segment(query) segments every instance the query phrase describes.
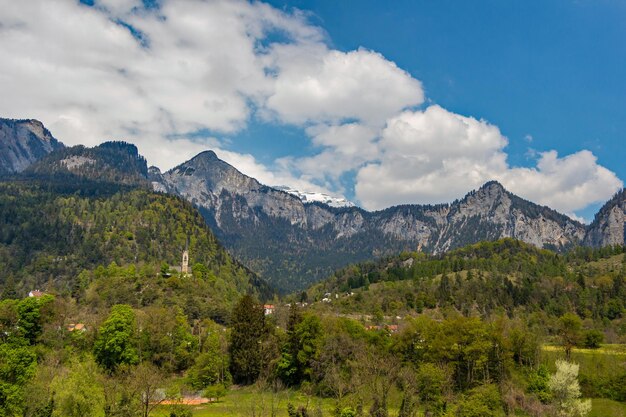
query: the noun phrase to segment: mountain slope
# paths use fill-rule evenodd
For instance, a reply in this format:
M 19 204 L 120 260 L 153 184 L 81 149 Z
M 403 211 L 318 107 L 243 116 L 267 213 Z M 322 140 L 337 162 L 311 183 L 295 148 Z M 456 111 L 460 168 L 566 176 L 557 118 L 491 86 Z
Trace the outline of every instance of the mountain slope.
M 585 226 L 551 209 L 534 204 L 509 193 L 499 183 L 491 182 L 454 203 L 437 205 L 403 205 L 376 212 L 368 212 L 356 207 L 333 208 L 321 203 L 306 204 L 293 195 L 264 185 L 240 172 L 208 150 L 164 174 L 151 168 L 151 180 L 155 189 L 180 195 L 198 207 L 221 240 L 241 259 L 284 291 L 301 288 L 326 276 L 333 270 L 349 263 L 404 250 L 420 250 L 432 253 L 438 253 L 483 240 L 494 240 L 506 237 L 516 238 L 539 247 L 562 249 L 582 242 L 585 236 Z
M 36 120 L 17 120 L 0 118 L 0 174 L 9 174 L 23 171 L 33 163 L 53 151 L 59 149 L 63 148 L 63 144 L 57 141 L 43 125 L 42 123 Z
M 562 255 L 508 238 L 492 242 L 483 242 L 461 248 L 439 255 L 428 255 L 421 253 L 406 253 L 369 262 L 352 265 L 335 272 L 330 278 L 307 290 L 307 299 L 311 302 L 324 300 L 325 307 L 344 314 L 371 314 L 377 311 L 392 317 L 420 312 L 426 309 L 452 308 L 466 315 L 491 315 L 494 311 L 518 317 L 535 311 L 556 318 L 569 311 L 602 320 L 619 320 L 624 315 L 623 302 L 626 296 L 626 247 L 621 246 L 599 249 L 579 248 Z
M 626 239 L 626 189 L 623 189 L 604 205 L 596 215 L 588 230 L 585 240 L 586 245 L 594 247 L 601 247 L 609 245 L 623 245 Z
M 74 292 L 85 286 L 81 271 L 91 271 L 90 276 L 105 278 L 109 275 L 105 272 L 98 272 L 99 267 L 111 264 L 136 266 L 149 289 L 144 291 L 131 280 L 118 283 L 117 287 L 124 287 L 132 302 L 151 303 L 156 291 L 169 291 L 172 297 L 185 283 L 159 282 L 164 265 L 180 265 L 183 250 L 188 247 L 190 256 L 189 264 L 194 270 L 193 285 L 201 288 L 188 296 L 209 298 L 209 306 L 222 306 L 221 310 L 227 312 L 242 293 L 251 292 L 267 297 L 270 293 L 269 287 L 253 273 L 233 259 L 218 242 L 197 210 L 180 198 L 139 189 L 118 192 L 113 194 L 96 192 L 92 195 L 79 195 L 73 190 L 57 190 L 44 183 L 19 181 L 0 183 L 0 271 L 0 284 L 5 285 L 8 277 L 15 283 L 19 292 L 26 293 L 34 287 Z
M 148 187 L 148 168 L 145 158 L 139 154 L 136 146 L 125 142 L 117 141 L 115 142 L 105 142 L 98 146 L 90 148 L 81 145 L 54 151 L 33 164 L 24 171 L 26 175 L 61 178 L 70 181 L 74 178 L 99 182 Z

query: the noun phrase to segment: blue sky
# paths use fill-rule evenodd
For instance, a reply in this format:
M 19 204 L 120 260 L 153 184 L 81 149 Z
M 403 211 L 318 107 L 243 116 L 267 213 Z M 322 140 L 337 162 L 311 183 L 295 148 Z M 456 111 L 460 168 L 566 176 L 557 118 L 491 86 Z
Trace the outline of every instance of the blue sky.
M 380 209 L 394 204 L 448 202 L 494 178 L 518 195 L 588 221 L 601 203 L 623 186 L 626 127 L 626 24 L 626 3 L 619 1 L 372 1 L 368 0 L 260 2 L 232 1 L 165 0 L 145 9 L 140 0 L 95 0 L 82 4 L 69 2 L 53 4 L 40 0 L 25 3 L 0 0 L 0 51 L 6 59 L 0 66 L 0 93 L 13 99 L 0 102 L 1 116 L 40 118 L 62 142 L 93 145 L 110 138 L 133 141 L 152 163 L 165 170 L 208 148 L 244 172 L 270 185 L 284 185 L 345 196 L 369 209 Z
M 517 1 L 426 1 L 404 0 L 385 2 L 369 0 L 310 1 L 269 1 L 278 8 L 298 8 L 312 12 L 311 19 L 326 30 L 334 46 L 344 51 L 363 46 L 380 52 L 423 82 L 429 99 L 452 111 L 485 119 L 497 125 L 510 141 L 508 147 L 509 160 L 516 165 L 529 165 L 529 148 L 540 150 L 558 149 L 563 154 L 589 148 L 598 158 L 599 162 L 613 171 L 622 179 L 626 178 L 626 27 L 626 1 L 565 1 L 561 0 Z M 598 204 L 580 212 L 587 218 L 593 217 Z

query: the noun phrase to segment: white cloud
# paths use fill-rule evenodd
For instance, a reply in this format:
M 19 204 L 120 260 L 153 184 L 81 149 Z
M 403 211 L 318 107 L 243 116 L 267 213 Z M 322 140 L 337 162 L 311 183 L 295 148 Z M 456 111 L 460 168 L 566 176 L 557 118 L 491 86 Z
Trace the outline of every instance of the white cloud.
M 151 163 L 167 169 L 210 147 L 223 159 L 264 183 L 337 194 L 347 192 L 352 185 L 344 183 L 346 174 L 356 173 L 355 194 L 366 208 L 381 208 L 392 204 L 449 201 L 494 178 L 519 195 L 569 213 L 608 197 L 623 183 L 611 172 L 599 165 L 591 152 L 583 151 L 559 158 L 555 151 L 539 153 L 535 168 L 509 167 L 505 150 L 507 142 L 497 127 L 484 121 L 451 113 L 437 106 L 414 110 L 425 101 L 421 82 L 378 53 L 363 48 L 348 52 L 330 49 L 323 29 L 309 23 L 304 12 L 284 12 L 263 3 L 240 0 L 164 0 L 158 10 L 144 10 L 140 0 L 97 0 L 94 8 L 73 0 L 0 1 L 0 117 L 38 118 L 64 143 L 94 145 L 113 138 L 134 142 Z M 312 153 L 304 157 L 282 157 L 267 167 L 250 155 L 231 152 L 224 141 L 188 135 L 202 129 L 217 135 L 241 132 L 255 115 L 269 123 L 284 123 L 302 127 L 310 139 Z
M 528 199 L 551 207 L 565 213 L 570 213 L 584 208 L 592 203 L 603 202 L 623 186 L 623 182 L 612 172 L 597 163 L 597 159 L 589 150 L 583 150 L 576 153 L 559 158 L 557 152 L 553 150 L 541 153 L 536 168 L 513 168 L 500 173 L 497 178 L 513 192 Z
M 508 143 L 496 127 L 485 122 L 451 113 L 438 106 L 432 106 L 423 111 L 407 111 L 389 120 L 387 126 L 383 131 L 380 143 L 381 153 L 379 160 L 370 163 L 360 169 L 357 175 L 355 190 L 357 197 L 365 207 L 372 209 L 380 209 L 391 205 L 403 203 L 428 203 L 449 201 L 480 185 L 491 178 L 493 173 L 506 169 L 506 155 L 501 150 Z
M 273 48 L 274 67 L 278 72 L 274 93 L 267 99 L 267 107 L 276 113 L 277 117 L 284 122 L 302 124 L 309 122 L 327 122 L 336 123 L 346 119 L 356 119 L 370 125 L 382 125 L 387 118 L 407 107 L 421 104 L 423 100 L 423 92 L 421 83 L 376 52 L 362 49 L 346 53 L 334 50 L 329 50 L 322 43 L 311 45 L 278 45 Z
M 11 100 L 0 100 L 0 114 L 6 117 L 33 117 L 56 129 L 52 132 L 66 143 L 93 145 L 110 138 L 123 138 L 137 143 L 152 163 L 167 167 L 182 160 L 163 160 L 155 150 L 169 143 L 168 138 L 201 129 L 208 129 L 219 132 L 236 132 L 245 127 L 252 112 L 251 103 L 262 103 L 273 92 L 274 78 L 267 74 L 268 49 L 261 45 L 268 33 L 279 30 L 292 43 L 321 43 L 324 35 L 319 28 L 307 24 L 301 14 L 286 14 L 264 4 L 241 1 L 219 1 L 205 2 L 194 0 L 165 1 L 159 11 L 140 10 L 137 1 L 100 0 L 94 8 L 72 1 L 33 0 L 26 2 L 0 0 L 0 92 Z M 115 22 L 121 18 L 144 37 L 141 43 L 128 28 Z
M 546 205 L 566 213 L 571 213 L 595 202 L 606 200 L 623 185 L 614 173 L 597 164 L 596 156 L 585 150 L 559 159 L 556 151 L 540 153 L 537 166 L 529 168 L 509 167 L 504 149 L 508 142 L 496 127 L 484 121 L 458 115 L 436 106 L 432 106 L 423 111 L 405 112 L 390 120 L 383 132 L 379 145 L 382 150 L 380 159 L 366 165 L 358 171 L 355 188 L 356 194 L 366 208 L 379 209 L 395 204 L 447 202 L 464 195 L 468 190 L 477 188 L 488 180 L 498 180 L 511 192 L 535 202 Z

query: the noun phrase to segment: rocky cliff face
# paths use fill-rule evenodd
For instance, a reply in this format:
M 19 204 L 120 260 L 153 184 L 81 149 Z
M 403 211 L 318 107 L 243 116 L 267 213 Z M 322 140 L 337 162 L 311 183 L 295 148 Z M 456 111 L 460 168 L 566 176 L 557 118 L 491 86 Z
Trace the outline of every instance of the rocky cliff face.
M 251 220 L 255 223 L 259 223 L 259 217 L 256 212 L 288 221 L 291 225 L 306 226 L 306 219 L 304 206 L 299 198 L 288 193 L 262 185 L 255 179 L 244 175 L 225 162 L 217 158 L 216 154 L 209 150 L 198 155 L 189 161 L 165 173 L 161 174 L 153 170 L 151 179 L 155 190 L 166 191 L 180 195 L 190 201 L 195 205 L 213 213 L 215 217 L 215 223 L 222 228 L 222 217 L 226 214 L 233 216 L 235 220 L 240 219 Z M 239 204 L 243 200 L 245 204 Z
M 0 118 L 0 173 L 17 173 L 23 171 L 32 164 L 56 149 L 60 149 L 64 147 L 62 143 L 58 142 L 44 126 L 42 123 L 36 120 L 22 120 L 4 119 Z
M 596 247 L 600 247 L 610 245 L 623 245 L 626 240 L 626 189 L 623 189 L 604 205 L 596 215 L 594 220 L 589 227 L 585 240 L 585 245 Z
M 498 182 L 491 182 L 451 204 L 433 205 L 403 205 L 376 212 L 368 212 L 356 207 L 333 207 L 318 203 L 305 203 L 293 195 L 261 184 L 256 180 L 244 175 L 209 151 L 200 154 L 191 160 L 165 173 L 153 168 L 149 171 L 154 190 L 180 195 L 199 207 L 209 223 L 215 227 L 218 235 L 232 251 L 254 269 L 262 273 L 281 290 L 294 290 L 322 278 L 333 270 L 348 263 L 405 250 L 420 250 L 437 253 L 480 241 L 512 237 L 540 247 L 560 249 L 583 242 L 586 234 L 585 226 L 551 209 L 528 202 L 508 192 Z

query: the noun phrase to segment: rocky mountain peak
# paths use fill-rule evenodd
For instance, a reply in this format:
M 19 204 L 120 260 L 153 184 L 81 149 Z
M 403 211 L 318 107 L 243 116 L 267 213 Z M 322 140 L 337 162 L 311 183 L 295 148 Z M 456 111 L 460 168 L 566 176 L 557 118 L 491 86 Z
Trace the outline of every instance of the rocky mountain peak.
M 32 119 L 19 120 L 11 119 L 4 119 L 0 118 L 0 173 L 14 173 L 23 171 L 32 164 L 54 150 L 64 148 L 63 144 L 56 140 L 40 121 Z
M 626 189 L 622 189 L 599 210 L 589 228 L 585 240 L 585 244 L 596 247 L 600 247 L 610 245 L 622 245 L 626 240 Z
M 154 166 L 150 166 L 148 169 L 148 174 L 151 175 L 162 175 L 162 173 L 160 169 L 158 167 Z
M 492 180 L 487 182 L 481 186 L 478 190 L 478 192 L 481 192 L 486 193 L 492 195 L 497 194 L 497 195 L 501 194 L 506 193 L 508 192 L 502 184 L 495 180 Z

